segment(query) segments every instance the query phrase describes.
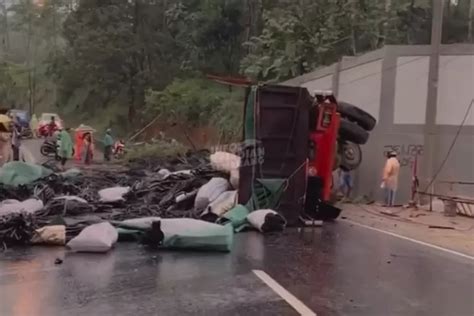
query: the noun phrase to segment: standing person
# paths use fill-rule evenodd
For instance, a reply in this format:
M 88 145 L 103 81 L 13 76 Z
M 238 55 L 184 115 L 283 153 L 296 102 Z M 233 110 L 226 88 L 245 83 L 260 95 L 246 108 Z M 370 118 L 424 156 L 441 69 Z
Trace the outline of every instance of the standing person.
M 92 157 L 92 138 L 90 133 L 85 133 L 83 137 L 84 155 L 83 159 L 84 163 L 84 164 L 88 165 L 91 163 Z
M 392 207 L 395 203 L 396 192 L 398 187 L 398 180 L 400 168 L 400 164 L 397 158 L 397 152 L 392 151 L 387 154 L 387 160 L 383 172 L 382 186 L 385 191 L 385 200 L 386 206 Z
M 14 118 L 11 128 L 12 129 L 11 144 L 12 151 L 13 157 L 13 161 L 19 161 L 20 159 L 21 134 L 21 127 L 20 127 L 18 122 L 18 118 Z
M 5 132 L 0 132 L 0 167 L 4 164 L 9 161 L 10 157 L 11 145 L 11 138 L 9 133 Z
M 48 125 L 48 136 L 51 137 L 52 137 L 57 128 L 56 122 L 55 121 L 55 117 L 53 116 L 51 116 L 51 120 L 49 124 Z
M 339 171 L 339 179 L 340 185 L 339 189 L 340 191 L 343 195 L 343 200 L 349 201 L 353 186 L 352 181 L 352 176 L 350 171 L 346 171 L 341 169 Z
M 114 143 L 113 139 L 111 135 L 111 129 L 107 129 L 106 132 L 104 139 L 104 157 L 105 161 L 110 161 L 111 159 L 112 152 L 113 148 L 112 148 Z
M 60 142 L 58 150 L 58 155 L 61 159 L 61 167 L 64 171 L 67 160 L 71 158 L 73 153 L 73 143 L 71 137 L 69 133 L 69 129 L 62 129 L 59 134 L 58 137 Z

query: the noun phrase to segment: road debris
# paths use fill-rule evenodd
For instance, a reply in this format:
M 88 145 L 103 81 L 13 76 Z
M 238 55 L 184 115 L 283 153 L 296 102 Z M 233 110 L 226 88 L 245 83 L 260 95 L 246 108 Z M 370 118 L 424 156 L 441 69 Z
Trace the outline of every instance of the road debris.
M 429 225 L 429 228 L 434 229 L 443 229 L 454 230 L 455 228 L 456 227 L 449 226 L 433 225 Z
M 238 192 L 233 188 L 238 182 L 234 175 L 233 184 L 229 181 L 237 163 L 232 154 L 212 156 L 220 158 L 219 163 L 214 162 L 212 167 L 208 152 L 196 152 L 167 159 L 143 159 L 131 161 L 128 166 L 101 169 L 89 168 L 81 171 L 74 169 L 60 173 L 43 166 L 24 164 L 18 166 L 22 176 L 18 179 L 10 164 L 6 182 L 0 182 L 0 197 L 5 200 L 0 206 L 0 243 L 4 248 L 23 244 L 44 244 L 65 245 L 73 251 L 108 252 L 117 241 L 136 241 L 151 246 L 178 249 L 183 248 L 203 250 L 231 251 L 233 234 L 247 227 L 253 227 L 261 232 L 282 231 L 287 224 L 282 216 L 271 210 L 258 210 L 254 211 L 246 205 L 237 205 Z M 25 180 L 26 169 L 35 171 L 35 176 Z M 226 164 L 226 158 L 231 158 L 232 164 Z M 255 205 L 255 196 L 249 205 Z

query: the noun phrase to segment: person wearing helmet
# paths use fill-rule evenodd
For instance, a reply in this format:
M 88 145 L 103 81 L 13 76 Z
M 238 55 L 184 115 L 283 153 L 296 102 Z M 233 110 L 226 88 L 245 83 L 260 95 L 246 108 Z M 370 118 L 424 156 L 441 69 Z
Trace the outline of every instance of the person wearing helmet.
M 387 153 L 387 160 L 383 172 L 382 187 L 385 191 L 385 205 L 389 207 L 394 207 L 395 203 L 396 192 L 398 187 L 398 181 L 400 169 L 400 164 L 397 158 L 397 154 L 394 150 Z
M 111 130 L 110 128 L 106 130 L 105 136 L 103 141 L 104 143 L 104 160 L 106 161 L 110 161 L 111 159 L 113 148 L 114 141 L 111 135 Z

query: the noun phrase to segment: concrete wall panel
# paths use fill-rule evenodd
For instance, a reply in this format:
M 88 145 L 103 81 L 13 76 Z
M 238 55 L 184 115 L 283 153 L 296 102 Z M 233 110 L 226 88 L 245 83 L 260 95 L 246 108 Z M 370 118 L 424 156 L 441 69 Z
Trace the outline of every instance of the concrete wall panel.
M 381 82 L 382 72 L 382 60 L 379 60 L 357 66 L 340 72 L 339 85 L 339 95 L 338 99 L 342 101 L 346 101 L 354 104 L 358 106 L 374 116 L 378 120 L 379 116 L 380 106 Z
M 429 56 L 408 56 L 397 58 L 396 80 L 395 87 L 394 124 L 425 124 L 425 114 L 427 101 L 429 62 Z
M 333 75 L 328 75 L 315 80 L 310 81 L 303 84 L 302 87 L 308 88 L 307 89 L 312 96 L 315 89 L 316 90 L 332 90 L 332 85 Z
M 440 56 L 440 63 L 439 80 L 438 93 L 437 116 L 436 120 L 437 124 L 444 125 L 460 125 L 465 115 L 468 105 L 474 97 L 474 56 Z M 474 126 L 474 111 L 471 111 L 465 125 L 470 126 Z

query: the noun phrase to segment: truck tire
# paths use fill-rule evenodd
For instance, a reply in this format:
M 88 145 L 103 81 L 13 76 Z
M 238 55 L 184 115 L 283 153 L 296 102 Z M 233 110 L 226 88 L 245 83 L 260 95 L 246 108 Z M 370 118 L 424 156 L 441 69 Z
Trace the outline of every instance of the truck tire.
M 369 137 L 369 133 L 360 126 L 355 123 L 343 118 L 340 120 L 339 137 L 344 141 L 349 141 L 355 144 L 362 145 L 366 143 Z
M 339 153 L 341 160 L 339 165 L 342 170 L 346 171 L 350 171 L 354 170 L 359 167 L 362 161 L 362 152 L 360 146 L 356 144 L 349 142 L 345 142 L 341 144 L 340 143 L 339 148 L 340 148 Z
M 338 111 L 342 117 L 346 117 L 351 121 L 355 122 L 366 130 L 369 131 L 373 130 L 376 124 L 376 119 L 371 115 L 365 111 L 349 103 L 345 102 L 338 102 Z

